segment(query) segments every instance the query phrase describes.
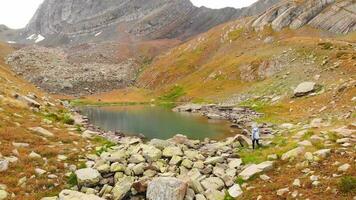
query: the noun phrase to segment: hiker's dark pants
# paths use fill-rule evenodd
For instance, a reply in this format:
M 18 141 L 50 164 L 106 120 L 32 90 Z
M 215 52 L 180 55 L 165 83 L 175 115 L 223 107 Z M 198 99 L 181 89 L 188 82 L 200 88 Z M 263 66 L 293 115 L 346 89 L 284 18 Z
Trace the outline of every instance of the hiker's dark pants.
M 259 139 L 253 139 L 252 141 L 253 149 L 255 149 L 255 143 L 259 146 L 260 146 L 259 141 Z

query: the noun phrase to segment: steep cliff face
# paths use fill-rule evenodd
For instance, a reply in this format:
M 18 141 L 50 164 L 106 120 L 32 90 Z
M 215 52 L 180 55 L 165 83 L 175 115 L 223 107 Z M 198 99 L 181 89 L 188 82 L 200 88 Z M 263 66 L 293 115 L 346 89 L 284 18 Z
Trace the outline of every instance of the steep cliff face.
M 22 35 L 22 42 L 41 42 L 45 44 L 55 45 L 73 43 L 81 43 L 91 41 L 125 40 L 128 36 L 137 38 L 138 40 L 175 38 L 186 39 L 199 33 L 204 32 L 217 25 L 236 18 L 258 14 L 279 1 L 280 0 L 261 0 L 250 7 L 241 9 L 226 8 L 224 9 L 210 9 L 203 7 L 199 8 L 194 6 L 189 0 L 107 0 L 103 1 L 91 0 L 45 0 L 31 20 Z
M 267 26 L 271 26 L 273 30 L 279 31 L 284 28 L 298 29 L 305 25 L 309 25 L 315 28 L 321 29 L 340 34 L 345 34 L 356 30 L 356 5 L 354 0 L 334 1 L 336 0 L 305 0 L 301 2 L 293 1 L 288 1 L 282 2 L 273 7 L 251 21 L 252 25 L 255 29 L 260 30 Z

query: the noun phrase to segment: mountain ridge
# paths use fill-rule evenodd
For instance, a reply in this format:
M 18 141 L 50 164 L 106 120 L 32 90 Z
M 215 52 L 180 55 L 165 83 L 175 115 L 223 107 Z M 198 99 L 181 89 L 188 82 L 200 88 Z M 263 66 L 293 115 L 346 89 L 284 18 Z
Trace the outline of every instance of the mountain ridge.
M 54 0 L 46 0 L 40 6 L 28 24 L 15 39 L 20 43 L 39 43 L 53 46 L 67 44 L 78 44 L 88 42 L 117 41 L 124 41 L 127 34 L 138 40 L 171 39 L 176 38 L 181 40 L 185 40 L 197 34 L 204 32 L 217 25 L 241 17 L 254 15 L 261 12 L 266 8 L 280 1 L 278 0 L 261 0 L 257 2 L 249 7 L 238 9 L 233 8 L 213 9 L 202 7 L 196 7 L 188 0 L 149 0 L 149 2 L 141 0 L 128 1 L 124 0 L 96 1 L 92 0 L 88 1 L 81 0 L 77 1 L 69 0 L 64 1 Z

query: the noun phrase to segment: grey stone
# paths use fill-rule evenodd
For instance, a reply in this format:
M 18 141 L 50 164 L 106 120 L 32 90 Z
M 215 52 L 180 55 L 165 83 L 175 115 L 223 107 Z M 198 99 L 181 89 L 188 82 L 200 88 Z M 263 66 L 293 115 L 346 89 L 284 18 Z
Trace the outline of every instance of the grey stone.
M 297 157 L 304 152 L 304 147 L 298 147 L 296 148 L 291 150 L 287 152 L 282 155 L 281 160 L 287 160 L 291 158 L 295 158 Z
M 312 82 L 304 82 L 300 84 L 295 88 L 294 92 L 294 96 L 296 97 L 299 97 L 307 95 L 315 91 L 316 87 L 316 83 Z
M 183 156 L 183 152 L 182 152 L 181 148 L 174 146 L 170 146 L 166 147 L 163 151 L 163 156 L 166 157 L 181 156 Z
M 186 194 L 187 188 L 187 184 L 179 179 L 173 178 L 164 177 L 160 177 L 153 180 L 148 184 L 147 195 L 147 199 L 150 200 L 183 200 Z
M 101 178 L 101 177 L 100 173 L 96 170 L 91 168 L 83 168 L 85 169 L 80 169 L 75 172 L 76 176 L 77 176 L 78 184 L 82 186 L 94 186 L 98 184 Z
M 54 134 L 47 130 L 41 127 L 32 127 L 34 128 L 30 128 L 28 129 L 42 136 L 47 137 L 53 137 L 54 135 Z
M 118 181 L 115 185 L 115 186 L 112 190 L 113 199 L 116 200 L 120 200 L 124 199 L 124 198 L 130 190 L 134 182 L 134 181 L 133 177 L 126 176 Z
M 228 189 L 228 192 L 231 197 L 236 198 L 242 195 L 243 193 L 242 189 L 241 189 L 240 185 L 236 184 L 233 185 L 233 186 Z
M 202 186 L 206 189 L 205 190 L 211 189 L 209 190 L 218 190 L 223 189 L 223 188 L 225 185 L 221 178 L 215 177 L 210 177 L 205 179 L 201 181 Z
M 313 153 L 315 155 L 321 158 L 325 158 L 331 155 L 331 149 L 323 149 L 319 150 Z
M 0 158 L 0 172 L 3 172 L 8 170 L 9 166 L 9 161 L 5 160 L 1 160 Z
M 1 190 L 0 188 L 0 200 L 6 200 L 8 196 L 8 194 L 5 190 Z
M 249 179 L 253 176 L 257 174 L 262 172 L 262 170 L 257 166 L 259 165 L 253 164 L 251 165 L 246 168 L 241 172 L 239 174 L 239 178 L 240 176 L 243 180 L 247 180 Z

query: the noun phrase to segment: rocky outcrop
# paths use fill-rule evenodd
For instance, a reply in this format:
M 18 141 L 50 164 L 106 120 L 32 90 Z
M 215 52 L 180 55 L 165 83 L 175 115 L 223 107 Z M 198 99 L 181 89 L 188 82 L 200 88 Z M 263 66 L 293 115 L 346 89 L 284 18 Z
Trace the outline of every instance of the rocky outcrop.
M 336 1 L 334 0 L 309 0 L 300 2 L 292 1 L 285 1 L 276 5 L 251 21 L 252 27 L 258 30 L 262 29 L 266 26 L 271 26 L 274 30 L 278 31 L 284 28 L 298 29 L 305 25 L 309 25 L 316 28 L 321 29 L 335 33 L 345 34 L 356 30 L 356 7 L 353 0 Z
M 211 9 L 203 7 L 197 8 L 188 0 L 137 0 L 133 1 L 125 0 L 111 0 L 107 1 L 85 0 L 76 1 L 72 0 L 60 1 L 62 0 L 46 0 L 39 8 L 25 29 L 23 34 L 26 38 L 22 38 L 22 42 L 42 42 L 38 38 L 44 38 L 42 44 L 53 44 L 82 43 L 88 41 L 92 41 L 123 40 L 127 39 L 127 34 L 140 38 L 146 39 L 169 38 L 177 38 L 184 39 L 206 31 L 215 26 L 224 22 L 244 16 L 249 16 L 260 13 L 280 0 L 261 0 L 248 8 L 238 9 L 229 8 L 221 9 Z

